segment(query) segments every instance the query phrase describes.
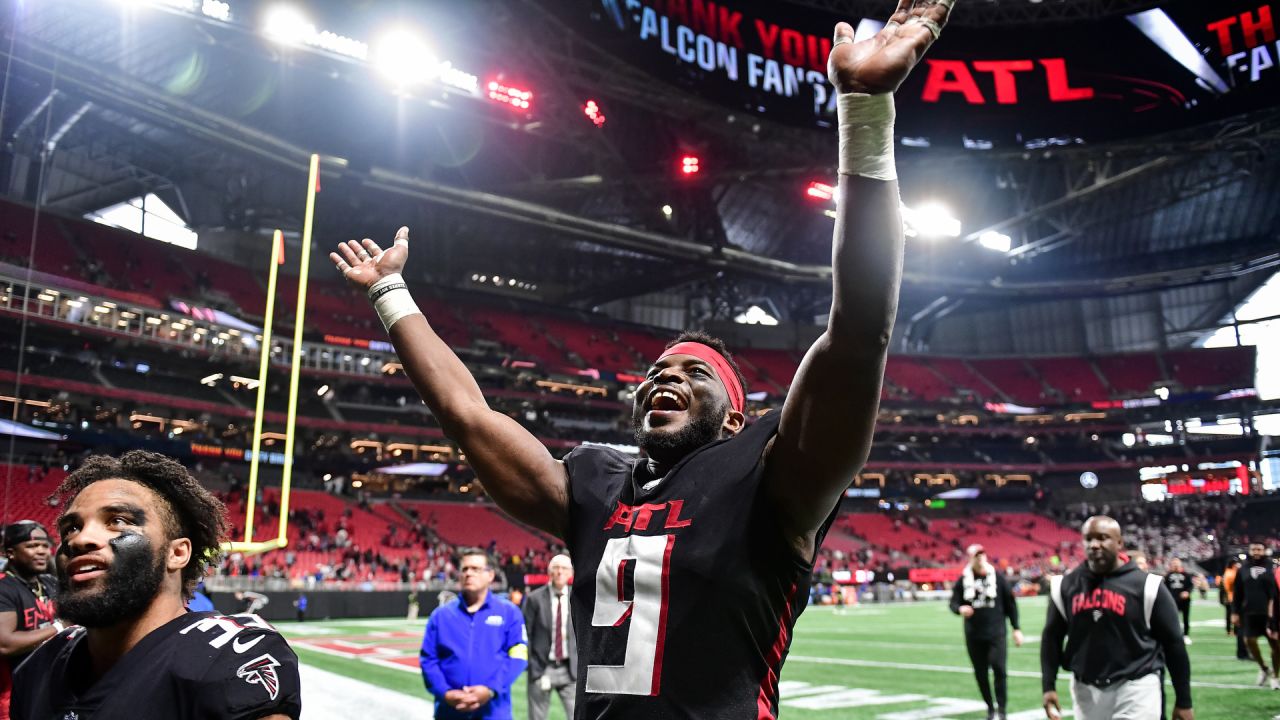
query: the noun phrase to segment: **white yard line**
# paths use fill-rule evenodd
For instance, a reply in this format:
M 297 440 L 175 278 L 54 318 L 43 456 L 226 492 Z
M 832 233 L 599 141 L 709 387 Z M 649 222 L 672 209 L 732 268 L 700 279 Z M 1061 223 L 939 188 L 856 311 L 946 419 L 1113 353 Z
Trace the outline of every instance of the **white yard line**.
M 787 656 L 787 662 L 795 662 L 876 668 L 883 668 L 966 674 L 973 674 L 973 668 L 966 666 L 954 666 L 902 663 L 844 658 L 836 658 L 796 655 L 792 654 Z M 1269 691 L 1269 689 L 1255 684 L 1233 684 L 1192 681 L 1192 687 Z M 1011 677 L 1034 678 L 1038 680 L 1041 676 L 1041 672 L 1010 670 L 1006 673 Z M 1060 673 L 1059 680 L 1070 680 L 1070 674 Z
M 376 718 L 380 720 L 430 720 L 434 715 L 433 704 L 423 697 L 416 697 L 379 687 L 369 683 L 302 664 L 300 670 L 303 691 L 302 720 L 349 720 L 353 718 Z

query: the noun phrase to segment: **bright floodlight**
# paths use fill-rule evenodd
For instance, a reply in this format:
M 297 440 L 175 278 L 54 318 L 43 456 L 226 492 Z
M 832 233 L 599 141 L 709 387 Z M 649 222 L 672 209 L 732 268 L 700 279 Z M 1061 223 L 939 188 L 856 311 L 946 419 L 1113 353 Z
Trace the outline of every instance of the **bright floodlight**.
M 984 247 L 993 250 L 1007 253 L 1011 248 L 1011 239 L 1008 235 L 995 231 L 989 231 L 982 233 L 979 237 L 979 243 Z
M 309 37 L 315 34 L 314 24 L 298 8 L 288 5 L 279 5 L 269 9 L 264 18 L 263 33 L 275 41 L 287 45 L 300 45 Z
M 918 235 L 924 237 L 958 237 L 961 233 L 961 222 L 953 216 L 947 208 L 939 204 L 927 204 L 915 209 L 903 206 L 901 210 L 904 222 L 909 235 Z
M 420 37 L 407 30 L 394 30 L 381 38 L 374 46 L 373 61 L 380 74 L 399 87 L 428 82 L 438 74 L 440 63 Z
M 758 324 L 762 325 L 773 326 L 778 324 L 778 320 L 763 309 L 757 305 L 751 305 L 744 313 L 737 315 L 734 319 L 735 323 L 746 324 Z

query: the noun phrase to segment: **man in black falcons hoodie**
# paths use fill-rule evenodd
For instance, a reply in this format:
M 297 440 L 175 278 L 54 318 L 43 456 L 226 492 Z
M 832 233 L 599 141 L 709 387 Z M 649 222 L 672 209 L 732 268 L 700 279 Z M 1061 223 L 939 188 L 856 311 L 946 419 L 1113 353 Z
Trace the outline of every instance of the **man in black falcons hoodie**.
M 1232 613 L 1232 622 L 1237 626 L 1237 631 L 1244 639 L 1252 658 L 1259 666 L 1258 685 L 1262 686 L 1270 682 L 1272 689 L 1280 690 L 1280 639 L 1275 627 L 1280 610 L 1280 597 L 1271 560 L 1266 554 L 1266 546 L 1261 543 L 1252 543 L 1249 547 L 1249 560 L 1239 568 L 1234 581 Z M 1258 640 L 1264 636 L 1270 645 L 1272 665 L 1268 668 Z
M 1190 664 L 1183 640 L 1176 603 L 1160 577 L 1142 571 L 1124 554 L 1120 524 L 1108 516 L 1089 517 L 1082 529 L 1088 563 L 1051 582 L 1051 600 L 1041 646 L 1043 701 L 1048 718 L 1059 718 L 1062 713 L 1056 692 L 1056 678 L 1059 666 L 1072 672 L 1071 692 L 1077 720 L 1156 720 L 1162 717 L 1161 669 L 1167 666 L 1175 692 L 1175 706 L 1171 720 L 1194 720 L 1190 687 Z

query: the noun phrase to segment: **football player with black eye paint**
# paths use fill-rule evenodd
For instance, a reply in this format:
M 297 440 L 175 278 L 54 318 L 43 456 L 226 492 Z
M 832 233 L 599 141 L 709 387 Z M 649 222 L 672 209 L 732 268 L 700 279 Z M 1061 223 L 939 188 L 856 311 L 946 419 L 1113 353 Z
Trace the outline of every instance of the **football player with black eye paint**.
M 224 506 L 178 463 L 160 454 L 132 450 L 119 458 L 95 455 L 67 477 L 56 493 L 65 501 L 56 525 L 62 541 L 54 558 L 61 589 L 58 605 L 60 617 L 77 626 L 61 632 L 34 652 L 16 671 L 10 716 L 16 720 L 151 720 L 225 719 L 234 720 L 291 720 L 299 717 L 301 706 L 297 658 L 281 636 L 254 615 L 223 616 L 213 612 L 187 613 L 185 603 L 207 568 L 216 561 L 227 532 Z

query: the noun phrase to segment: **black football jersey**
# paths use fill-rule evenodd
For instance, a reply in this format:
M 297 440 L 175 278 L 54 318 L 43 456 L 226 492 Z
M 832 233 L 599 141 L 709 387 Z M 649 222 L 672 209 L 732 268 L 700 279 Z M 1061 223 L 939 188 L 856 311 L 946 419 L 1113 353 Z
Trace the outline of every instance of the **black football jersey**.
M 91 674 L 84 627 L 69 628 L 37 649 L 15 672 L 11 719 L 20 720 L 251 720 L 275 713 L 298 719 L 301 707 L 298 659 L 281 635 L 256 616 L 225 616 L 209 611 L 180 616 L 147 635 L 98 680 L 89 684 Z
M 636 458 L 606 447 L 588 445 L 577 448 L 564 458 L 570 480 L 570 529 L 567 540 L 575 569 L 571 603 L 579 650 L 577 719 L 606 720 L 614 718 L 674 719 L 769 718 L 777 716 L 778 674 L 790 644 L 792 628 L 808 597 L 811 561 L 799 557 L 785 539 L 761 486 L 764 473 L 762 453 L 776 432 L 780 412 L 766 415 L 737 436 L 707 445 L 685 458 L 658 482 L 646 482 Z M 817 535 L 819 545 L 835 512 Z
M 28 583 L 12 573 L 0 574 L 0 612 L 15 612 L 17 622 L 16 631 L 31 631 L 47 627 L 56 620 L 55 600 L 58 589 L 56 578 L 48 574 L 37 575 L 36 582 L 40 591 L 39 596 Z M 9 658 L 11 665 L 16 666 L 26 655 Z

